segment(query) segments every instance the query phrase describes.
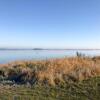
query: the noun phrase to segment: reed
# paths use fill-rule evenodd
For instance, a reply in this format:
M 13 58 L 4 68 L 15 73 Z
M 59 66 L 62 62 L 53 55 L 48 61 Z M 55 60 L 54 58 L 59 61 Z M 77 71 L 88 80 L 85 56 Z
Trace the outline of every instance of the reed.
M 92 77 L 99 76 L 100 76 L 100 57 L 87 57 L 77 56 L 75 57 L 69 57 L 58 59 L 53 59 L 37 61 L 23 61 L 13 62 L 8 64 L 0 65 L 0 82 L 5 81 L 12 81 L 17 84 L 23 84 L 27 83 L 34 84 L 43 84 L 56 85 L 68 82 L 69 81 L 80 81 L 88 79 Z

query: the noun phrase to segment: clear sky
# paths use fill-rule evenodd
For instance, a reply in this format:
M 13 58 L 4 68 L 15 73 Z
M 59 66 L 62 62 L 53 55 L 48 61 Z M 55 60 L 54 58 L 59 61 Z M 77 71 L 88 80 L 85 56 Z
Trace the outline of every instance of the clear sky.
M 100 48 L 100 0 L 0 0 L 0 47 L 6 47 L 29 48 L 33 47 L 52 48 Z

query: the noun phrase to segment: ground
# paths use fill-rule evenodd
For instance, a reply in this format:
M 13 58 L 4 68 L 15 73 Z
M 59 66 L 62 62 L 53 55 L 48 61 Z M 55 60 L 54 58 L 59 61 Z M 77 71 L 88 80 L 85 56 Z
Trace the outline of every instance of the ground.
M 22 85 L 2 85 L 1 83 L 0 88 L 0 100 L 100 100 L 100 77 L 95 77 L 84 81 L 78 82 L 67 82 L 66 84 L 62 84 L 57 86 L 41 85 L 38 84 L 36 85 L 31 86 L 30 84 Z

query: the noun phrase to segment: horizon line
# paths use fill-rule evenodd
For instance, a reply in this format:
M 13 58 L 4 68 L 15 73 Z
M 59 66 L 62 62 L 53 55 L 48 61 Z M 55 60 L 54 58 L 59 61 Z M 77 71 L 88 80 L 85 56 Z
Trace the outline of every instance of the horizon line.
M 100 50 L 100 48 L 0 48 L 0 50 Z

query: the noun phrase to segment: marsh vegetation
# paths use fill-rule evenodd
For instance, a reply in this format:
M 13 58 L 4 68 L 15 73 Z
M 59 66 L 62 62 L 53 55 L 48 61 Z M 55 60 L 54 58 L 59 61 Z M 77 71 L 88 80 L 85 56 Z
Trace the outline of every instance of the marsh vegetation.
M 27 61 L 15 62 L 7 64 L 4 64 L 0 65 L 0 99 L 3 100 L 8 100 L 8 96 L 9 98 L 9 100 L 14 99 L 12 98 L 19 100 L 99 100 L 100 98 L 99 93 L 100 95 L 100 57 L 87 57 L 77 54 L 77 56 L 76 57 L 72 57 L 57 59 L 53 59 L 37 61 Z

